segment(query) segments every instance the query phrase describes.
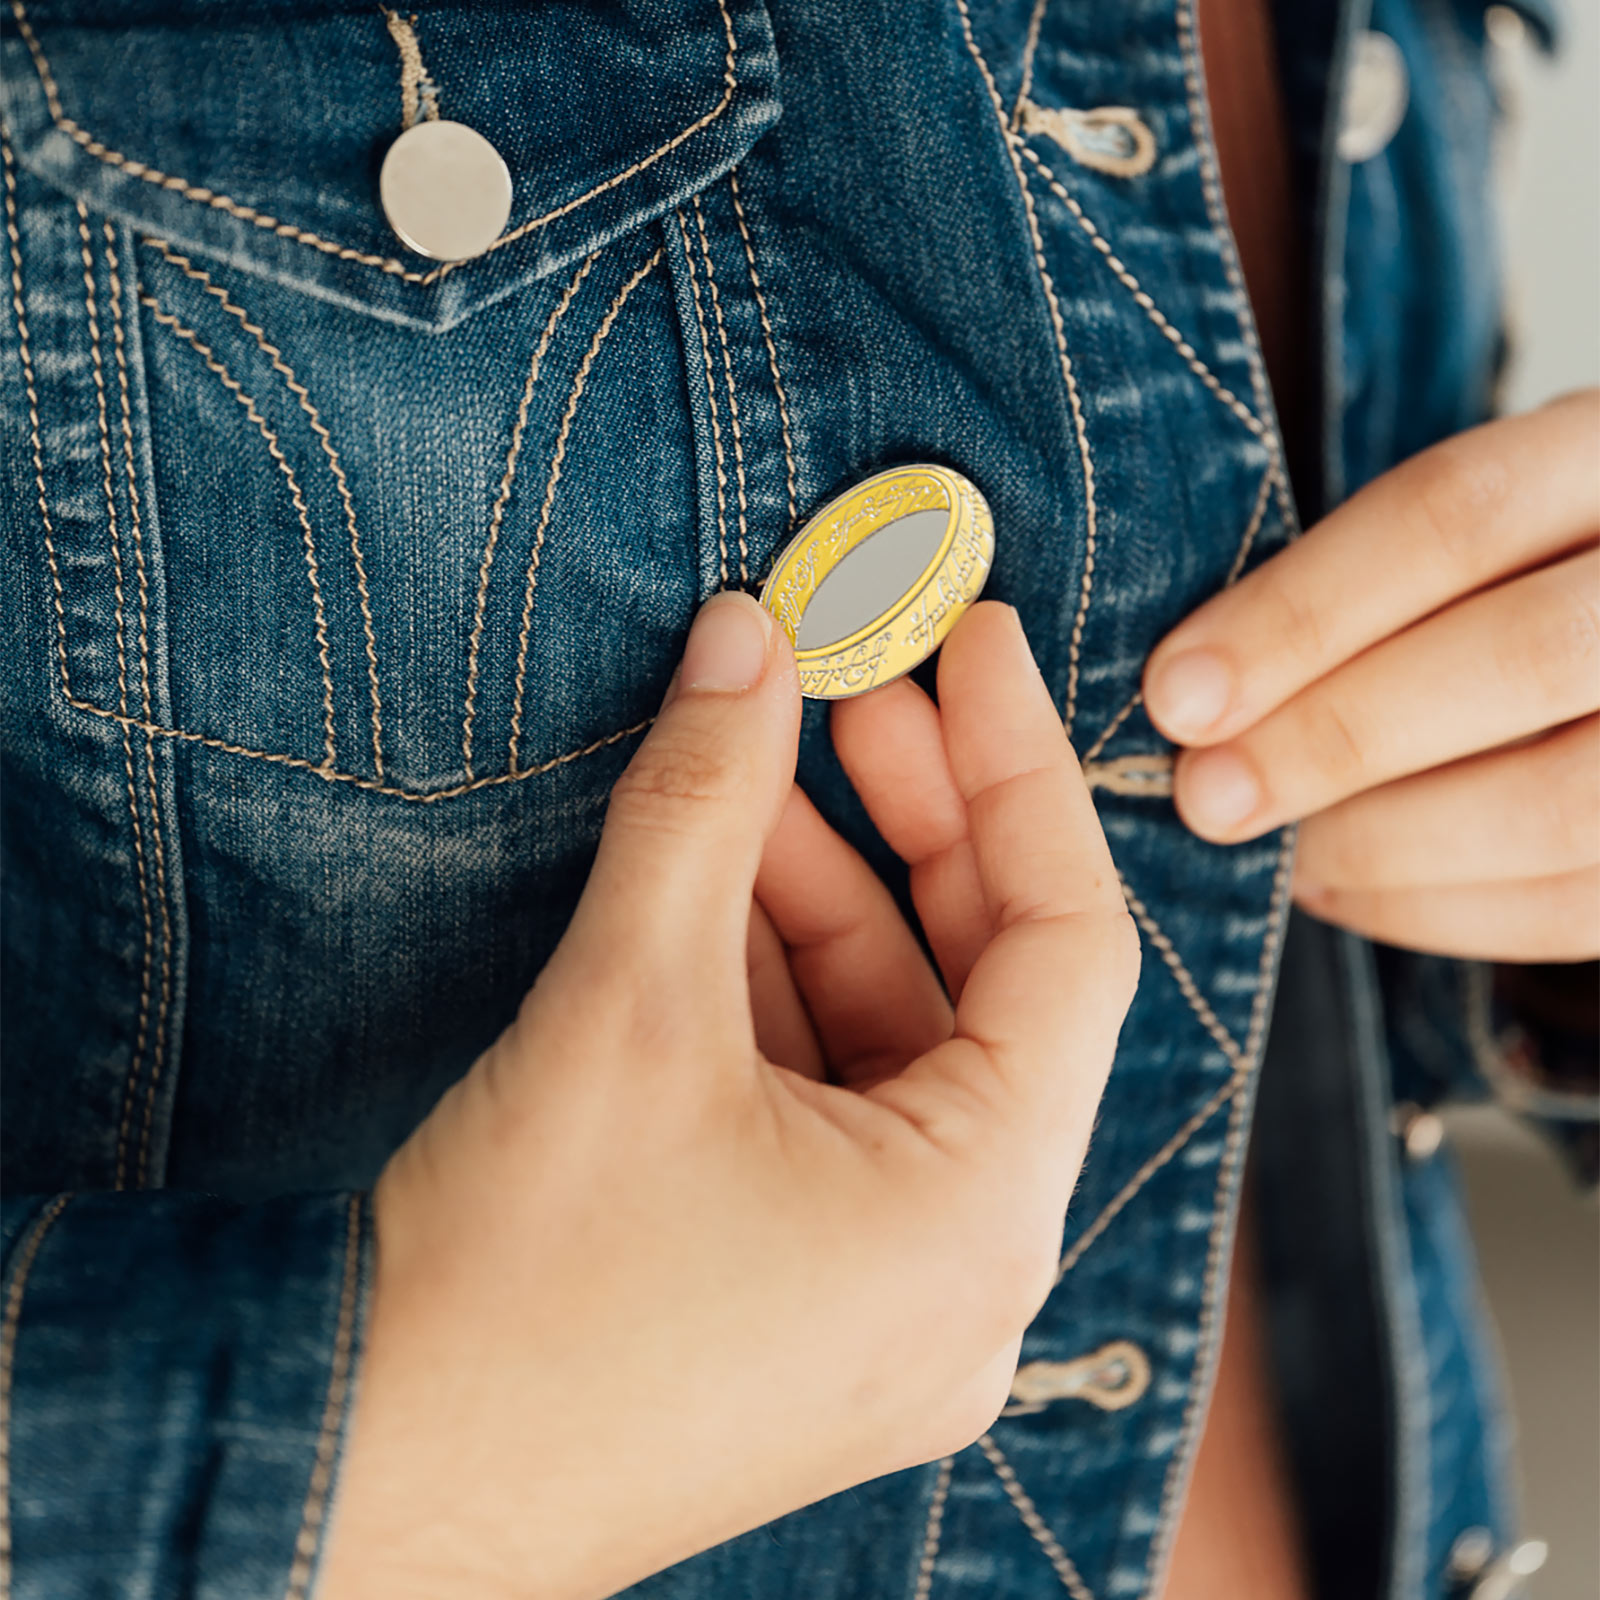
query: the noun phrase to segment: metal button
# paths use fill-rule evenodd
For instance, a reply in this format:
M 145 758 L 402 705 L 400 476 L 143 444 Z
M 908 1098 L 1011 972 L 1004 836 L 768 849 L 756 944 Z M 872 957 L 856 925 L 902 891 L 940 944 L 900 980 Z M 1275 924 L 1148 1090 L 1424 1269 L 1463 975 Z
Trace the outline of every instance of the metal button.
M 494 146 L 476 130 L 449 120 L 424 120 L 407 129 L 392 144 L 385 157 L 379 177 L 380 198 L 390 227 L 410 250 L 436 260 L 461 261 L 483 254 L 503 232 L 511 211 L 512 183 L 507 167 Z
M 1527 1581 L 1544 1567 L 1548 1558 L 1548 1546 L 1543 1540 L 1524 1540 L 1493 1560 L 1485 1567 L 1468 1593 L 1468 1600 L 1517 1600 L 1528 1593 Z
M 1443 1121 L 1438 1115 L 1411 1102 L 1402 1102 L 1395 1105 L 1391 1112 L 1391 1128 L 1401 1141 L 1408 1159 L 1415 1162 L 1426 1161 L 1436 1154 L 1444 1141 L 1445 1129 Z
M 1402 52 L 1387 34 L 1369 30 L 1359 34 L 1354 41 L 1343 98 L 1337 148 L 1340 159 L 1353 164 L 1370 160 L 1386 148 L 1404 119 L 1409 99 L 1409 77 Z

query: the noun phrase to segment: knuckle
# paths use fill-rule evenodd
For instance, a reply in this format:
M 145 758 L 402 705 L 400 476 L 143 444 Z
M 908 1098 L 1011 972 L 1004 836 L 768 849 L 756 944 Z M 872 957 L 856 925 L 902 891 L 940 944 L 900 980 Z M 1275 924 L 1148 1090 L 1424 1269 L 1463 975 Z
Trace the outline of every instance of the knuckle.
M 1320 788 L 1341 794 L 1352 792 L 1362 787 L 1372 765 L 1371 751 L 1356 719 L 1347 712 L 1332 693 L 1313 694 L 1304 709 L 1299 742 L 1310 770 L 1320 781 Z
M 1262 596 L 1271 618 L 1271 630 L 1280 647 L 1295 661 L 1315 666 L 1323 660 L 1327 648 L 1323 609 L 1296 583 L 1281 576 L 1279 569 L 1269 562 L 1258 570 L 1256 580 L 1262 584 Z
M 673 818 L 690 816 L 703 807 L 720 802 L 736 785 L 735 763 L 728 755 L 680 737 L 664 736 L 646 746 L 624 772 L 612 790 L 608 815 L 629 823 L 673 827 Z
M 1534 792 L 1538 809 L 1532 821 L 1540 836 L 1550 841 L 1557 859 L 1575 864 L 1590 864 L 1600 861 L 1600 759 L 1600 743 L 1589 733 L 1565 741 Z
M 1600 673 L 1600 593 L 1593 582 L 1562 586 L 1551 616 L 1544 607 L 1533 608 L 1506 647 L 1512 658 L 1501 666 L 1514 683 L 1528 685 L 1542 704 L 1564 707 L 1572 706 L 1576 693 L 1591 699 Z
M 1513 493 L 1515 479 L 1501 450 L 1480 431 L 1449 440 L 1418 458 L 1413 464 L 1415 531 L 1435 545 L 1449 571 L 1469 580 L 1480 574 L 1490 554 L 1500 514 Z

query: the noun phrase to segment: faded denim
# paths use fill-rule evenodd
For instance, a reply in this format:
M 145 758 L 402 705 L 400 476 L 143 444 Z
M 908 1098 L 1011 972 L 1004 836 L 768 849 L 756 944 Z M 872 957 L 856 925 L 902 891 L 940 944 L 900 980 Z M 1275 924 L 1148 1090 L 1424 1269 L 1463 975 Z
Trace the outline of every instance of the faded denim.
M 1081 1395 L 1014 1407 L 977 1448 L 823 1503 L 651 1580 L 641 1592 L 677 1600 L 943 1600 L 1144 1595 L 1165 1568 L 1220 1334 L 1220 1301 L 1285 922 L 1290 840 L 1215 849 L 1180 827 L 1161 778 L 1168 751 L 1133 699 L 1147 651 L 1187 610 L 1291 538 L 1296 521 L 1272 405 L 1217 184 L 1189 0 L 1041 5 L 1015 0 L 565 0 L 427 5 L 415 26 L 443 111 L 492 139 L 517 184 L 504 245 L 448 270 L 396 252 L 374 195 L 377 163 L 402 124 L 398 57 L 377 6 L 290 0 L 256 10 L 201 0 L 37 1 L 1 29 L 9 280 L 0 350 L 0 468 L 5 486 L 3 896 L 8 1557 L 16 1600 L 308 1593 L 358 1366 L 372 1240 L 362 1197 L 390 1152 L 505 1023 L 560 936 L 583 884 L 608 794 L 662 693 L 696 605 L 720 586 L 758 582 L 797 521 L 861 476 L 905 460 L 948 462 L 982 487 L 998 526 L 990 594 L 1015 604 L 1082 756 L 1146 943 L 1145 969 L 1065 1232 L 1062 1282 L 1025 1341 L 1023 1363 L 1077 1361 L 1126 1341 L 1149 1363 L 1149 1387 L 1115 1410 Z M 1261 1167 L 1293 1447 L 1326 1593 L 1443 1596 L 1450 1544 L 1468 1526 L 1512 1534 L 1492 1373 L 1448 1159 L 1408 1167 L 1388 1129 L 1391 1031 L 1367 947 L 1309 929 L 1295 938 L 1318 974 L 1276 1034 L 1285 1091 Z M 1320 255 L 1325 498 L 1488 412 L 1498 348 L 1498 292 L 1480 162 L 1493 120 L 1480 8 L 1470 0 L 1379 0 L 1374 19 L 1407 53 L 1413 107 L 1390 148 L 1352 173 L 1329 154 L 1345 53 L 1363 4 L 1281 7 L 1299 173 Z M 1042 107 L 1133 106 L 1155 137 L 1155 166 L 1131 178 L 1084 166 L 1046 136 L 1006 138 L 1023 91 Z M 904 883 L 831 759 L 823 710 L 807 709 L 800 781 L 904 897 Z

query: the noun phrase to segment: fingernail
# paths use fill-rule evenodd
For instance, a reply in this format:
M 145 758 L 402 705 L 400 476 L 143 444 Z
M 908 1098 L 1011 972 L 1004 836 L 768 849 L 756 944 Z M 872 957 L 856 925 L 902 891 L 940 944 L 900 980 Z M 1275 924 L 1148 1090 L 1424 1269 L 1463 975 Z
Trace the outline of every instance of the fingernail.
M 1214 749 L 1189 753 L 1181 763 L 1179 781 L 1184 819 L 1194 831 L 1207 835 L 1229 832 L 1248 819 L 1261 805 L 1262 797 L 1260 785 L 1252 770 L 1242 758 L 1227 749 Z
M 745 691 L 759 681 L 765 668 L 772 623 L 771 615 L 751 596 L 739 591 L 725 591 L 710 598 L 697 614 L 688 638 L 681 667 L 681 687 L 694 690 L 729 693 Z
M 1201 736 L 1217 722 L 1227 708 L 1233 689 L 1232 673 L 1224 658 L 1207 648 L 1183 651 L 1163 662 L 1153 674 L 1145 692 L 1147 710 L 1159 727 L 1182 743 Z

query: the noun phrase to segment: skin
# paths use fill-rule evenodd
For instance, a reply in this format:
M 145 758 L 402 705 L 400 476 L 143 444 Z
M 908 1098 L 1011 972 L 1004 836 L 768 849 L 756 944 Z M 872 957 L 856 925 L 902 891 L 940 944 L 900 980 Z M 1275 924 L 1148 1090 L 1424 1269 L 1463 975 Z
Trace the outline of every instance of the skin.
M 1004 1404 L 1022 1331 L 1050 1288 L 1061 1223 L 1138 968 L 1137 945 L 1092 806 L 1012 611 L 985 603 L 960 622 L 941 653 L 938 707 L 907 681 L 835 708 L 834 745 L 880 832 L 905 860 L 937 974 L 879 882 L 793 785 L 798 703 L 788 644 L 762 621 L 756 649 L 712 651 L 702 622 L 659 720 L 614 795 L 593 877 L 568 934 L 511 1027 L 393 1158 L 374 1192 L 379 1260 L 364 1364 L 320 1591 L 335 1600 L 419 1596 L 591 1600 L 813 1499 L 969 1444 Z M 1579 959 L 1600 951 L 1600 555 L 1600 396 L 1590 393 L 1462 435 L 1388 474 L 1174 631 L 1151 656 L 1144 688 L 1153 723 L 1183 749 L 1174 772 L 1179 815 L 1202 837 L 1227 844 L 1300 819 L 1296 899 L 1319 914 L 1395 944 L 1510 960 Z M 1204 1562 L 1189 1561 L 1183 1593 L 1223 1592 Z M 1286 1534 L 1273 1583 L 1293 1590 L 1295 1551 Z M 723 597 L 702 615 L 753 614 L 748 598 Z
M 1145 672 L 1145 701 L 1154 725 L 1182 749 L 1173 786 L 1179 815 L 1201 837 L 1226 845 L 1299 820 L 1295 900 L 1318 916 L 1391 944 L 1457 956 L 1516 962 L 1583 960 L 1600 955 L 1600 458 L 1600 389 L 1465 432 L 1386 473 L 1263 566 L 1189 616 L 1154 651 Z
M 971 1444 L 1005 1403 L 1022 1333 L 1052 1286 L 1063 1218 L 1138 970 L 1138 947 L 1091 800 L 1013 611 L 990 602 L 967 613 L 943 647 L 939 709 L 908 684 L 839 718 L 840 748 L 869 812 L 912 863 L 916 901 L 953 1003 L 880 882 L 793 788 L 800 699 L 788 640 L 746 595 L 707 603 L 663 711 L 613 794 L 593 875 L 567 934 L 509 1028 L 395 1155 L 376 1184 L 377 1270 L 363 1364 L 319 1593 L 330 1599 L 591 1600 L 805 1503 Z M 902 791 L 899 765 L 861 742 L 877 727 L 918 767 L 917 798 Z

